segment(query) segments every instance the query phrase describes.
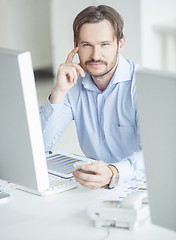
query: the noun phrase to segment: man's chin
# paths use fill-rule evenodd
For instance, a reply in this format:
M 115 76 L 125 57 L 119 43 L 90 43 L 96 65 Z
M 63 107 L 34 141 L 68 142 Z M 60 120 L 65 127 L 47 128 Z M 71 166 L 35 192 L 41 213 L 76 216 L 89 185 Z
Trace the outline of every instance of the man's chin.
M 102 77 L 106 75 L 110 72 L 111 72 L 112 69 L 108 69 L 110 70 L 102 71 L 97 72 L 99 71 L 95 72 L 96 71 L 89 71 L 88 69 L 87 73 L 89 74 L 93 77 L 98 77 L 96 78 L 101 77 Z
M 110 72 L 106 70 L 101 70 L 95 69 L 97 70 L 92 70 L 88 68 L 84 68 L 84 69 L 87 73 L 93 77 L 99 77 L 103 76 L 107 74 L 107 72 Z
M 107 73 L 105 72 L 106 73 L 93 74 L 90 73 L 90 74 L 92 77 L 96 77 L 96 78 L 105 76 Z

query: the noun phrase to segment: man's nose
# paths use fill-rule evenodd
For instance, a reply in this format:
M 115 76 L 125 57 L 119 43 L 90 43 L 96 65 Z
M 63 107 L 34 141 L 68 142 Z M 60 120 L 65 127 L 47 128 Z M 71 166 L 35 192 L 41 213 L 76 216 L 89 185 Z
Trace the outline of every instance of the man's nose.
M 100 60 L 100 50 L 98 46 L 94 46 L 92 49 L 91 58 L 96 61 L 99 60 Z

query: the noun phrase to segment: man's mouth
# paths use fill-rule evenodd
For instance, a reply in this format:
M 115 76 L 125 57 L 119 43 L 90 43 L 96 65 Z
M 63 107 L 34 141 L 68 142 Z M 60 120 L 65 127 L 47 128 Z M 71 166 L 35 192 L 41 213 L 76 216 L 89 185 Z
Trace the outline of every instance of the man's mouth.
M 105 61 L 101 60 L 95 60 L 97 61 L 93 60 L 89 60 L 85 62 L 86 65 L 90 65 L 94 66 L 105 65 L 107 66 L 109 64 Z

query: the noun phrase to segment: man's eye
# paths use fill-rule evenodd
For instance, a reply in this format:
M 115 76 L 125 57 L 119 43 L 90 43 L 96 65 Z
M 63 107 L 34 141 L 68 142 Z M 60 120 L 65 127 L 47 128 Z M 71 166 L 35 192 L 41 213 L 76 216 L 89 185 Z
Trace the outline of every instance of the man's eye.
M 102 47 L 106 47 L 110 45 L 107 43 L 102 43 Z
M 87 43 L 82 45 L 85 47 L 90 47 L 91 45 Z

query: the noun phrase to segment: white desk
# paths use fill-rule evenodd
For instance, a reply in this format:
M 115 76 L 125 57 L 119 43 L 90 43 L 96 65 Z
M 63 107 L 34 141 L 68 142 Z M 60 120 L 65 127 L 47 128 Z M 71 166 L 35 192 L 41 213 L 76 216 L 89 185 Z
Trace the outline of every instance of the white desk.
M 40 239 L 45 240 L 87 240 L 113 239 L 124 240 L 148 240 L 152 239 L 159 240 L 176 240 L 176 233 L 153 225 L 148 222 L 142 226 L 139 230 L 133 232 L 125 229 L 115 229 L 111 228 L 108 238 L 106 229 L 99 229 L 95 228 L 92 221 L 87 214 L 86 209 L 91 203 L 95 202 L 103 192 L 105 190 L 91 190 L 80 187 L 79 188 L 49 197 L 42 197 L 38 196 L 18 190 L 14 190 L 10 192 L 11 196 L 10 200 L 6 203 L 0 205 L 0 240 L 36 240 Z

